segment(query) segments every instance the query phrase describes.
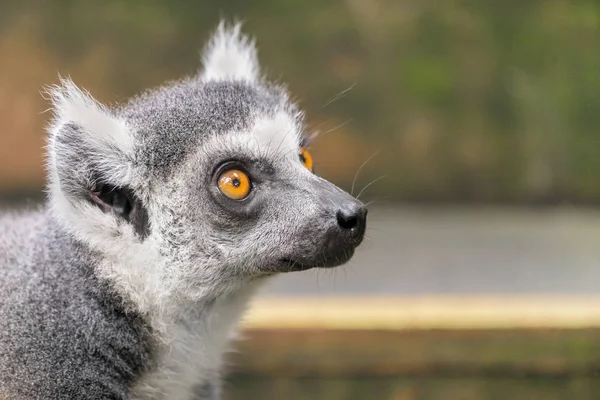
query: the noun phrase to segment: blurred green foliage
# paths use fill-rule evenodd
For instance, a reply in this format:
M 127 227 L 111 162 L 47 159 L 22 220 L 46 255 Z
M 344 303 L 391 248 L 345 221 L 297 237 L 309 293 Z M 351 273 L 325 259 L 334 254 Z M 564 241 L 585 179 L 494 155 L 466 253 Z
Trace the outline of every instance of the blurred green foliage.
M 517 0 L 493 1 L 471 0 L 340 0 L 328 2 L 309 0 L 191 2 L 186 0 L 88 1 L 63 0 L 23 2 L 0 0 L 0 35 L 27 35 L 55 60 L 50 71 L 68 75 L 106 102 L 121 100 L 149 86 L 190 73 L 198 68 L 198 51 L 220 17 L 244 19 L 246 31 L 256 36 L 264 69 L 270 77 L 286 82 L 308 112 L 310 127 L 327 133 L 314 145 L 320 172 L 349 189 L 359 166 L 374 153 L 380 152 L 362 169 L 357 189 L 385 173 L 385 178 L 370 186 L 367 197 L 390 197 L 397 200 L 528 202 L 564 201 L 582 203 L 600 202 L 600 3 L 594 0 Z M 335 101 L 328 101 L 351 86 L 350 90 Z

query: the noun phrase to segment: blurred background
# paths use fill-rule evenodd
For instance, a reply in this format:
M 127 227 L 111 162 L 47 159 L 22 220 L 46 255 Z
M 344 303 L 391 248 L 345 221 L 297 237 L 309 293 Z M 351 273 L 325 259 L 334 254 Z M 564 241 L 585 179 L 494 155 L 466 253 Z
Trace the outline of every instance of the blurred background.
M 332 315 L 379 298 L 380 319 L 369 319 L 370 310 L 350 315 L 337 328 L 306 319 L 290 328 L 272 319 L 254 319 L 227 384 L 228 399 L 520 399 L 593 399 L 600 389 L 596 382 L 600 365 L 600 336 L 593 309 L 582 313 L 578 306 L 596 304 L 600 286 L 600 3 L 594 0 L 498 1 L 464 0 L 343 0 L 327 2 L 308 0 L 190 2 L 186 0 L 109 1 L 40 0 L 23 2 L 0 0 L 0 204 L 6 209 L 42 201 L 44 183 L 43 150 L 49 103 L 39 94 L 44 85 L 56 83 L 59 75 L 69 76 L 103 103 L 117 103 L 140 91 L 195 72 L 199 67 L 199 51 L 221 17 L 244 19 L 245 30 L 256 37 L 263 69 L 270 78 L 286 83 L 307 113 L 310 130 L 322 132 L 313 149 L 318 173 L 370 203 L 369 237 L 348 267 L 281 276 L 262 294 L 266 308 L 280 300 L 319 313 L 306 299 L 320 299 Z M 574 305 L 554 320 L 551 306 L 536 308 L 544 317 L 539 325 L 522 323 L 517 311 L 541 296 Z M 402 325 L 420 300 L 433 305 L 439 318 L 456 324 Z M 511 323 L 499 329 L 483 299 L 494 298 L 497 304 L 516 299 Z M 459 309 L 482 305 L 480 323 L 461 324 L 462 313 L 449 314 L 448 299 L 465 299 Z M 570 310 L 581 317 L 576 327 L 564 325 Z M 282 309 L 272 314 L 290 317 Z

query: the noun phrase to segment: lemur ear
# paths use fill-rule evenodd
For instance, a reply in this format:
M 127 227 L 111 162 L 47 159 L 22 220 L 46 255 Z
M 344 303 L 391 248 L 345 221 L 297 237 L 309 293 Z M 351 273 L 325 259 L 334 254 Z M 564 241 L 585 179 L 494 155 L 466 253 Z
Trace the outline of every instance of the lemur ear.
M 89 205 L 108 214 L 112 214 L 127 221 L 135 221 L 139 213 L 143 211 L 139 202 L 131 190 L 132 178 L 133 140 L 132 132 L 124 120 L 99 103 L 88 93 L 81 90 L 71 80 L 62 80 L 60 85 L 47 89 L 53 105 L 54 118 L 49 127 L 48 156 L 49 188 L 53 208 L 76 225 L 89 214 Z
M 55 169 L 60 178 L 67 178 L 77 174 L 85 176 L 90 180 L 102 179 L 116 185 L 127 184 L 130 172 L 130 162 L 133 146 L 133 139 L 131 131 L 124 120 L 113 114 L 109 109 L 98 102 L 88 93 L 78 88 L 71 80 L 61 79 L 61 85 L 52 87 L 47 90 L 53 105 L 54 118 L 49 127 L 49 161 L 51 169 Z
M 227 26 L 225 22 L 221 21 L 216 31 L 213 35 L 205 49 L 202 56 L 202 61 L 204 66 L 204 70 L 201 76 L 202 80 L 207 81 L 232 80 L 242 80 L 253 81 L 259 79 L 260 74 L 256 47 L 253 39 L 241 33 L 241 23 L 237 23 L 231 26 Z
M 61 78 L 60 85 L 48 87 L 46 91 L 52 102 L 54 117 L 48 129 L 51 141 L 61 138 L 61 129 L 66 126 L 76 127 L 81 132 L 80 139 L 93 150 L 103 153 L 107 152 L 113 155 L 130 153 L 133 145 L 133 138 L 129 129 L 124 121 L 115 115 L 106 107 L 98 102 L 86 91 L 80 89 L 69 79 Z

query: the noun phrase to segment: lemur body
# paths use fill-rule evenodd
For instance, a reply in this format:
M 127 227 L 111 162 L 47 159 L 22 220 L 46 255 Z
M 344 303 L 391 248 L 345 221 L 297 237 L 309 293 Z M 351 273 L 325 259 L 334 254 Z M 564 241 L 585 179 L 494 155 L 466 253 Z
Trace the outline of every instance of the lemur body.
M 282 88 L 266 83 L 260 76 L 254 44 L 240 33 L 239 25 L 228 28 L 222 23 L 204 51 L 204 70 L 197 75 L 144 94 L 117 108 L 107 109 L 68 80 L 50 91 L 56 116 L 49 129 L 48 153 L 49 203 L 39 210 L 0 217 L 0 399 L 218 399 L 223 355 L 250 297 L 266 279 L 277 273 L 340 265 L 348 261 L 362 240 L 366 222 L 365 206 L 332 184 L 312 174 L 305 152 L 302 116 Z

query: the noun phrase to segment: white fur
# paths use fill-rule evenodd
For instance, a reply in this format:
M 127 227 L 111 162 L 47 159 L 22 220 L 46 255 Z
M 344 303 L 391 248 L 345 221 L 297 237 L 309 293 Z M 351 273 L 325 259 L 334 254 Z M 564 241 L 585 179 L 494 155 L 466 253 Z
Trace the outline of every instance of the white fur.
M 60 190 L 54 182 L 50 187 L 53 192 L 50 205 L 50 210 L 65 229 L 80 240 L 103 253 L 106 258 L 96 267 L 100 276 L 112 282 L 119 293 L 136 305 L 137 310 L 147 315 L 161 311 L 166 308 L 165 299 L 172 287 L 164 283 L 163 269 L 164 265 L 158 253 L 156 243 L 153 237 L 149 237 L 143 243 L 139 240 L 130 224 L 119 224 L 117 220 L 113 215 L 102 212 L 95 206 L 81 202 L 70 202 L 63 193 L 56 195 Z M 117 237 L 113 232 L 120 232 Z
M 241 33 L 241 24 L 238 23 L 229 28 L 224 22 L 221 22 L 218 27 L 214 35 L 209 42 L 202 56 L 204 68 L 202 79 L 206 81 L 217 80 L 239 80 L 254 81 L 258 79 L 260 74 L 257 56 L 257 51 L 253 40 Z
M 50 129 L 50 135 L 54 136 L 63 124 L 72 123 L 84 128 L 89 134 L 86 139 L 95 143 L 99 147 L 110 145 L 115 146 L 125 154 L 130 154 L 133 146 L 133 138 L 125 121 L 114 116 L 106 107 L 99 103 L 87 92 L 80 89 L 69 79 L 61 79 L 61 85 L 49 88 L 47 92 L 50 96 L 54 111 L 54 120 Z
M 256 141 L 256 144 L 261 151 L 266 151 L 273 152 L 277 154 L 288 154 L 292 153 L 295 157 L 299 149 L 299 144 L 301 132 L 299 127 L 294 119 L 287 112 L 279 112 L 272 118 L 266 118 L 258 120 L 253 128 L 251 134 L 247 137 Z
M 208 383 L 218 381 L 220 377 L 220 372 L 223 362 L 223 355 L 228 349 L 228 345 L 235 334 L 235 326 L 241 317 L 246 308 L 250 298 L 258 288 L 260 280 L 230 295 L 219 299 L 210 308 L 202 310 L 202 315 L 192 310 L 178 318 L 164 315 L 163 322 L 166 329 L 163 338 L 163 344 L 158 356 L 159 368 L 142 377 L 133 390 L 133 399 L 153 399 L 191 400 L 194 387 L 199 384 L 199 377 L 203 377 Z

